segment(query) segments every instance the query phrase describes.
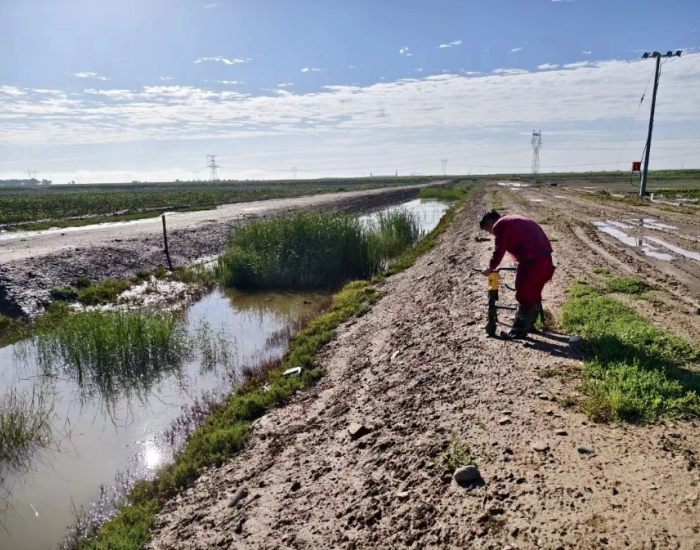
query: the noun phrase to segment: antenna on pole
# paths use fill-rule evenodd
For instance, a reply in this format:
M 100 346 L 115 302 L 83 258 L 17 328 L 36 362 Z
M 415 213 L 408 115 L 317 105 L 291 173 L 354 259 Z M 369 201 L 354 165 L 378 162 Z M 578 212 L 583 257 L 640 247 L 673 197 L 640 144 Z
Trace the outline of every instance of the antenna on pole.
M 534 178 L 534 182 L 537 183 L 538 176 L 540 172 L 540 160 L 539 156 L 540 150 L 542 146 L 542 132 L 533 130 L 531 144 L 533 150 L 532 165 L 532 173 Z
M 215 158 L 216 160 L 217 155 L 207 155 L 207 166 L 210 170 L 210 181 L 218 181 L 219 179 L 217 170 L 220 166 L 216 164 Z
M 446 176 L 448 159 L 442 159 L 441 162 L 442 168 L 442 172 L 443 176 Z
M 293 168 L 292 166 L 292 171 L 293 179 L 296 179 L 297 175 L 297 171 L 298 169 L 295 165 Z

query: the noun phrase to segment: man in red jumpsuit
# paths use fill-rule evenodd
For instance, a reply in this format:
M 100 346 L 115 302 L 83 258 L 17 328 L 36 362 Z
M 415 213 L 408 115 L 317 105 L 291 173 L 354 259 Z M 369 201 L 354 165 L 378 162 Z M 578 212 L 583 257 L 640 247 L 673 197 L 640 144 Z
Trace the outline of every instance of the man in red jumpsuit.
M 541 308 L 542 292 L 544 285 L 553 278 L 555 269 L 550 242 L 542 228 L 532 219 L 522 216 L 502 216 L 493 210 L 484 215 L 480 223 L 480 227 L 495 236 L 495 249 L 488 268 L 481 273 L 488 276 L 501 262 L 507 251 L 517 263 L 515 287 L 516 291 L 516 299 L 519 305 L 511 332 L 501 334 L 508 339 L 521 338 L 534 329 L 534 324 Z

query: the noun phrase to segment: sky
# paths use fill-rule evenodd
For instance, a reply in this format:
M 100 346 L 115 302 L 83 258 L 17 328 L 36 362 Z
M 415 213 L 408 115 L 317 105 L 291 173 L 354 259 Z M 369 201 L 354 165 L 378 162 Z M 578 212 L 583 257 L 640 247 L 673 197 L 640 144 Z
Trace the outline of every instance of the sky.
M 542 130 L 541 171 L 630 170 L 631 162 L 642 158 L 652 97 L 654 61 L 641 59 L 642 52 L 684 49 L 682 57 L 663 60 L 650 169 L 700 168 L 700 1 L 690 0 L 378 0 L 0 0 L 0 179 L 26 177 L 28 169 L 56 183 L 80 183 L 209 179 L 206 155 L 217 155 L 220 179 L 289 179 L 295 166 L 299 178 L 382 175 L 441 174 L 444 158 L 448 175 L 529 172 L 532 159 L 532 130 Z

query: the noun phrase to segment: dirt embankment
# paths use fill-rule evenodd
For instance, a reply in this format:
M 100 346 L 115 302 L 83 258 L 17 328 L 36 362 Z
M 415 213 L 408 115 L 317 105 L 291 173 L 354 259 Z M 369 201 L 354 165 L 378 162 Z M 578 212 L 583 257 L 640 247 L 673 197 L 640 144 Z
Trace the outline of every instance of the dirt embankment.
M 66 284 L 74 284 L 78 277 L 87 276 L 94 280 L 109 278 L 129 278 L 138 270 L 152 270 L 167 263 L 163 248 L 161 221 L 157 219 L 117 226 L 82 228 L 78 231 L 53 231 L 32 237 L 0 240 L 0 313 L 16 316 L 36 316 L 50 302 L 49 293 L 53 287 Z M 248 221 L 301 208 L 321 210 L 362 211 L 409 200 L 416 195 L 421 186 L 340 193 L 227 205 L 217 210 L 184 214 L 169 218 L 168 239 L 173 265 L 180 266 L 220 254 L 225 248 L 232 229 Z
M 299 395 L 293 403 L 258 420 L 247 450 L 223 467 L 208 471 L 195 486 L 167 505 L 158 518 L 150 550 L 238 548 L 397 548 L 580 549 L 584 548 L 693 549 L 700 547 L 699 476 L 696 464 L 700 441 L 697 422 L 644 426 L 591 424 L 576 408 L 563 408 L 558 402 L 566 397 L 579 398 L 581 360 L 564 335 L 547 334 L 516 343 L 487 338 L 484 331 L 486 296 L 484 278 L 469 272 L 471 266 L 486 263 L 493 243 L 476 241 L 478 217 L 490 203 L 490 195 L 482 190 L 474 196 L 437 247 L 410 269 L 385 281 L 386 296 L 367 315 L 343 326 L 319 359 L 328 374 L 317 386 Z M 592 267 L 616 267 L 581 240 L 564 220 L 556 226 L 559 269 L 545 293 L 545 305 L 557 314 L 569 282 L 583 275 L 590 279 Z M 434 462 L 452 440 L 462 441 L 479 466 L 484 482 L 460 486 Z M 660 312 L 655 320 L 674 329 L 682 312 Z M 527 202 L 506 200 L 509 211 L 538 214 Z M 364 424 L 370 432 L 353 440 L 347 430 L 352 423 Z M 248 496 L 231 507 L 231 499 L 243 487 Z M 686 331 L 700 336 L 697 324 L 689 323 Z M 512 301 L 511 293 L 504 291 L 502 301 Z

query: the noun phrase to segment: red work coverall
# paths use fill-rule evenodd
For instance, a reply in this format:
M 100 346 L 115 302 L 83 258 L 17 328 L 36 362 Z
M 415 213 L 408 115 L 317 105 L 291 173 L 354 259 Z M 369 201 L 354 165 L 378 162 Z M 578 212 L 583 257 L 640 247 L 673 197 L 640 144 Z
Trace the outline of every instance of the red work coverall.
M 515 283 L 516 293 L 516 299 L 523 308 L 530 308 L 536 306 L 542 299 L 542 290 L 544 286 L 553 276 L 555 268 L 552 259 L 552 248 L 547 236 L 539 225 L 532 219 L 521 216 L 510 215 L 502 217 L 494 224 L 493 229 L 495 237 L 495 249 L 489 266 L 492 270 L 498 267 L 507 251 L 517 263 L 516 279 Z

